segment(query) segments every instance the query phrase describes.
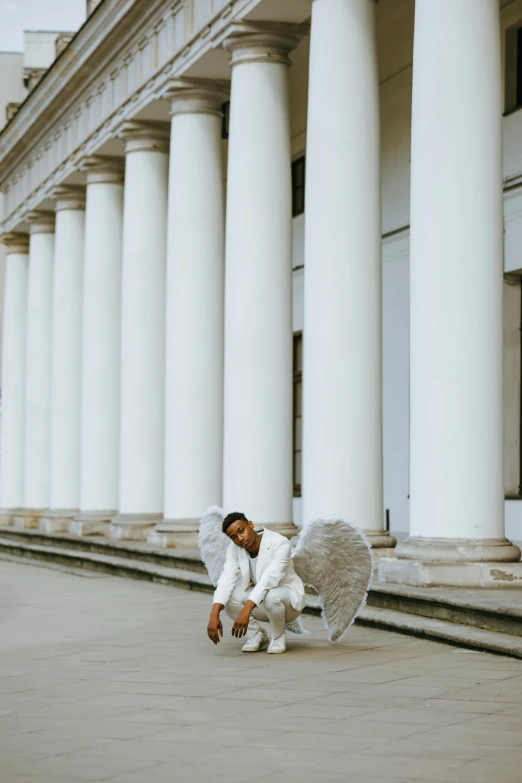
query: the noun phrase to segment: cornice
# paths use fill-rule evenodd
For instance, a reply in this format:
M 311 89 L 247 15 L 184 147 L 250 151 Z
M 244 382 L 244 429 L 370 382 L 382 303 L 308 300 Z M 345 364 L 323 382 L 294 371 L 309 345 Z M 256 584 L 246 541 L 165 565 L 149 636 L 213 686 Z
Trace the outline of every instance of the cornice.
M 11 232 L 0 236 L 0 240 L 5 248 L 6 255 L 11 254 L 19 254 L 24 255 L 29 253 L 29 235 L 19 232 Z
M 43 115 L 52 114 L 57 100 L 63 107 L 72 93 L 76 77 L 81 73 L 84 89 L 91 73 L 97 69 L 92 63 L 85 67 L 96 52 L 98 63 L 114 43 L 113 38 L 116 28 L 120 27 L 125 20 L 130 24 L 132 10 L 137 11 L 141 0 L 106 0 L 98 12 L 88 19 L 68 46 L 54 62 L 38 84 L 21 105 L 15 118 L 4 129 L 0 134 L 0 157 L 2 161 L 0 168 L 0 176 L 3 171 L 3 159 L 13 151 L 21 140 L 26 138 L 31 129 L 36 125 L 35 119 Z M 33 138 L 38 139 L 38 129 Z
M 114 138 L 123 121 L 134 117 L 152 101 L 163 98 L 172 79 L 180 77 L 200 56 L 214 48 L 230 23 L 252 5 L 252 0 L 232 0 L 227 3 L 216 0 L 202 4 L 212 14 L 203 30 L 195 31 L 193 5 L 203 0 L 148 0 L 147 14 L 143 14 L 143 0 L 106 0 L 58 59 L 0 136 L 0 188 L 5 194 L 4 231 L 15 229 L 29 211 L 36 209 L 50 194 L 53 188 L 79 169 L 84 158 L 97 154 L 104 143 Z

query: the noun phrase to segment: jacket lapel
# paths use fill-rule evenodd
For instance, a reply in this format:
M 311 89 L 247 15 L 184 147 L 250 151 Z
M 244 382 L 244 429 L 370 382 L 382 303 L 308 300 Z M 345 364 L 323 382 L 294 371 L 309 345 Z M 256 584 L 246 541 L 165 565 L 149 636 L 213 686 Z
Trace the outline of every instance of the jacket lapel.
M 257 559 L 256 578 L 258 582 L 263 570 L 267 555 L 270 550 L 271 546 L 271 540 L 270 531 L 264 529 L 263 532 L 262 539 Z
M 250 582 L 250 577 L 249 554 L 244 550 L 238 547 L 238 557 L 241 570 L 243 589 L 247 589 Z
M 262 533 L 262 539 L 257 559 L 256 577 L 258 582 L 262 573 L 266 559 L 272 544 L 270 531 L 261 527 L 256 529 L 258 533 Z M 250 563 L 250 555 L 244 549 L 238 548 L 238 556 L 241 572 L 243 585 L 246 590 L 251 582 Z

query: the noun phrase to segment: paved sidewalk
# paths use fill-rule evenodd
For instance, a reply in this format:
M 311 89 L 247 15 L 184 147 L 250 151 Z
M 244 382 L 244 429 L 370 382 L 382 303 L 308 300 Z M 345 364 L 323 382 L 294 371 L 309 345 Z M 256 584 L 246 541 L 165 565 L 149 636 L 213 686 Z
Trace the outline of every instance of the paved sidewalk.
M 290 652 L 285 656 L 241 655 L 239 643 L 228 635 L 216 650 L 205 636 L 209 596 L 89 573 L 74 573 L 0 560 L 0 783 L 73 783 L 108 780 L 112 783 L 176 783 L 210 781 L 281 783 L 298 782 L 407 783 L 520 783 L 522 775 L 522 662 L 356 626 L 339 645 L 328 645 L 319 620 L 305 618 L 313 634 L 306 640 L 291 641 Z

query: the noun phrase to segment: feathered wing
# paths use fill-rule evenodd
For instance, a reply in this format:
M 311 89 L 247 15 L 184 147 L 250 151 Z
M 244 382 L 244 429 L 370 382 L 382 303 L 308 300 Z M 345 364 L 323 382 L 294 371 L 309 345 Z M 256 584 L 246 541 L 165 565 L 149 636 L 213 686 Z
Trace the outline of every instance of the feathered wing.
M 297 636 L 307 636 L 311 633 L 305 628 L 303 624 L 300 615 L 294 620 L 285 624 L 285 631 L 293 634 Z
M 199 547 L 202 561 L 205 565 L 212 583 L 216 586 L 225 564 L 227 550 L 230 542 L 226 535 L 222 534 L 222 524 L 225 517 L 225 512 L 217 506 L 212 506 L 205 512 L 200 521 L 198 539 Z M 285 630 L 296 635 L 307 635 L 308 633 L 302 624 L 299 616 L 295 621 L 285 624 Z
M 230 542 L 226 535 L 222 533 L 222 524 L 225 517 L 224 511 L 220 508 L 216 506 L 210 506 L 200 520 L 198 540 L 201 558 L 206 567 L 212 583 L 216 586 L 225 564 L 227 548 Z
M 305 527 L 300 533 L 293 558 L 296 571 L 306 585 L 312 586 L 319 594 L 323 617 L 330 641 L 338 641 L 346 632 L 365 603 L 372 576 L 372 561 L 369 542 L 364 534 L 354 526 L 343 520 L 335 519 L 318 520 Z

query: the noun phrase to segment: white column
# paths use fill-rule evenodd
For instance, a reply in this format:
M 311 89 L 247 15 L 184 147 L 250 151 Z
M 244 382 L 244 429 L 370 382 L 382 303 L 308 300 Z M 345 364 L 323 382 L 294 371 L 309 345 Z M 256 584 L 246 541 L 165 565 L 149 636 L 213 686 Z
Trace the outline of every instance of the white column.
M 83 166 L 87 177 L 83 298 L 82 384 L 80 500 L 80 512 L 69 526 L 69 532 L 74 535 L 86 535 L 106 532 L 111 519 L 117 513 L 119 485 L 120 381 L 121 283 L 123 207 L 123 159 L 94 157 L 86 160 Z
M 168 182 L 168 130 L 159 124 L 136 122 L 125 123 L 122 134 L 126 142 L 126 158 L 123 229 L 121 387 L 119 513 L 113 518 L 110 534 L 115 539 L 143 539 L 163 514 L 164 492 L 165 310 L 166 250 Z
M 30 235 L 29 268 L 27 310 L 25 443 L 23 507 L 14 519 L 16 527 L 37 527 L 43 511 L 49 507 L 50 491 L 50 446 L 52 314 L 55 213 L 41 211 L 29 213 Z
M 40 530 L 47 533 L 66 531 L 79 506 L 80 453 L 81 369 L 82 311 L 82 291 L 85 213 L 85 192 L 82 187 L 62 187 L 53 192 L 56 204 L 52 333 L 51 386 L 50 483 L 50 496 L 49 509 L 40 520 Z
M 322 517 L 341 516 L 365 530 L 374 547 L 391 547 L 396 541 L 383 530 L 381 234 L 379 97 L 375 24 L 375 0 L 313 0 L 312 15 L 307 143 L 305 261 L 303 460 L 303 524 Z
M 164 546 L 197 546 L 198 521 L 207 507 L 222 502 L 223 410 L 224 180 L 221 146 L 221 106 L 227 97 L 227 91 L 202 84 L 181 83 L 169 95 L 172 115 L 170 159 L 167 270 L 165 470 L 165 502 L 164 519 L 149 536 L 149 541 Z
M 267 28 L 246 27 L 250 32 L 242 33 L 241 28 L 223 44 L 231 51 L 232 74 L 227 193 L 225 327 L 224 433 L 224 468 L 223 501 L 227 511 L 241 510 L 254 520 L 290 536 L 296 531 L 292 521 L 292 301 L 291 167 L 288 86 L 289 51 L 298 44 L 300 28 L 290 27 L 286 34 Z
M 8 524 L 12 519 L 13 511 L 23 505 L 25 409 L 25 366 L 28 264 L 29 243 L 27 234 L 12 233 L 1 236 L 6 252 L 5 291 L 3 322 L 2 371 L 2 402 L 0 436 L 0 515 L 3 524 Z
M 507 566 L 481 566 L 481 561 L 517 561 L 521 551 L 504 538 L 502 355 L 503 218 L 502 209 L 502 108 L 500 26 L 498 0 L 463 0 L 441 3 L 416 0 L 413 82 L 410 304 L 411 419 L 411 535 L 397 550 L 398 562 L 384 564 L 382 574 L 387 580 L 413 583 L 472 584 L 505 583 Z

